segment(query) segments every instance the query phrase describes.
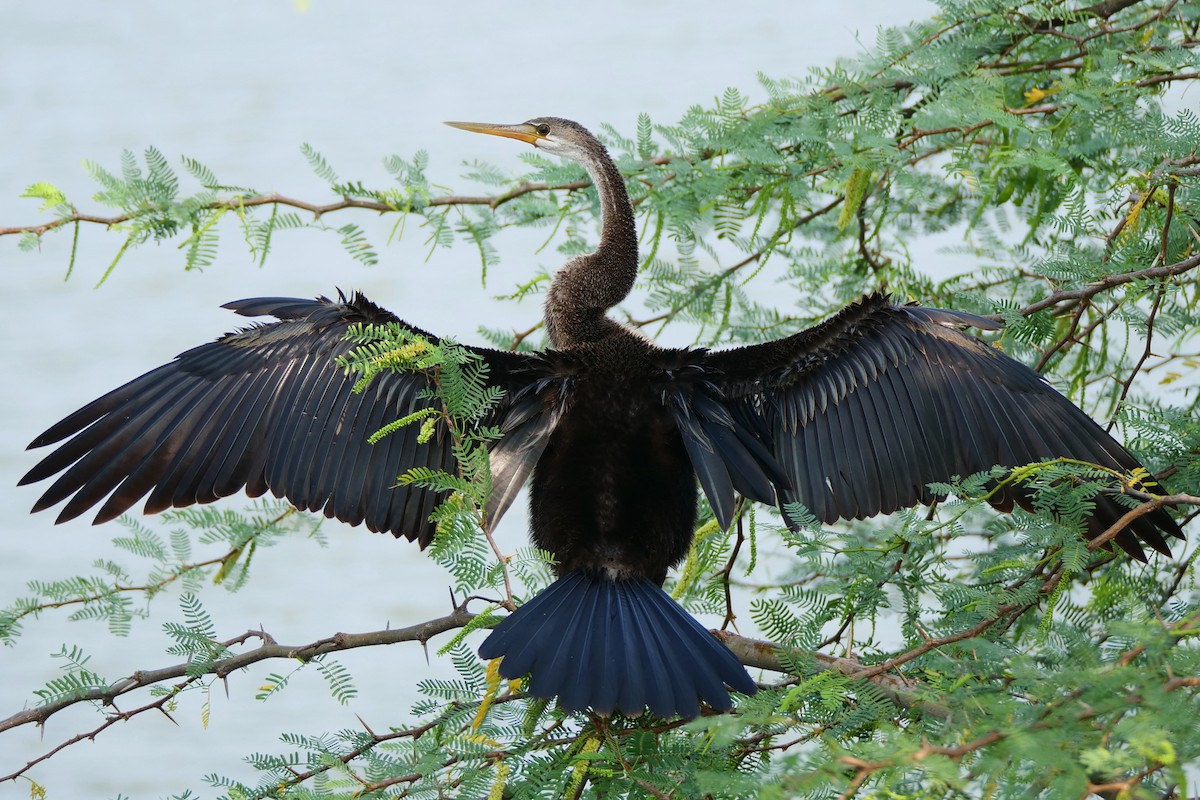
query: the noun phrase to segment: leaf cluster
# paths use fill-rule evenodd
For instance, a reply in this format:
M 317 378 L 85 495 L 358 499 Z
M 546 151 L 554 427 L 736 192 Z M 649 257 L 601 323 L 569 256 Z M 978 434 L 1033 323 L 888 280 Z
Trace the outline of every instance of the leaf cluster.
M 280 502 L 259 501 L 245 512 L 204 507 L 173 510 L 163 514 L 160 527 L 127 515 L 119 520 L 126 532 L 111 539 L 115 549 L 138 560 L 139 569 L 111 559 L 97 559 L 92 565 L 95 573 L 56 580 L 31 579 L 26 587 L 29 594 L 0 609 L 0 642 L 12 646 L 29 622 L 53 611 L 68 611 L 68 620 L 104 622 L 112 636 L 128 636 L 133 620 L 147 618 L 151 602 L 169 588 L 177 587 L 182 593 L 198 593 L 207 581 L 235 592 L 249 580 L 253 559 L 259 548 L 268 548 L 298 527 L 317 537 L 316 525 L 301 520 L 295 509 Z M 211 548 L 208 555 L 196 557 L 197 545 Z
M 478 354 L 446 337 L 434 342 L 402 325 L 353 325 L 346 336 L 358 346 L 340 362 L 346 368 L 361 375 L 354 389 L 360 393 L 383 372 L 414 372 L 426 375 L 430 385 L 424 394 L 431 404 L 389 423 L 371 436 L 372 443 L 408 425 L 420 425 L 418 441 L 426 442 L 442 428 L 450 437 L 455 471 L 414 466 L 398 477 L 399 483 L 450 495 L 432 514 L 439 528 L 429 554 L 456 576 L 458 589 L 466 594 L 483 587 L 496 587 L 504 574 L 503 565 L 492 559 L 482 534 L 482 511 L 492 487 L 487 446 L 501 436 L 499 429 L 487 423 L 489 414 L 503 396 L 503 390 L 488 383 L 488 365 Z

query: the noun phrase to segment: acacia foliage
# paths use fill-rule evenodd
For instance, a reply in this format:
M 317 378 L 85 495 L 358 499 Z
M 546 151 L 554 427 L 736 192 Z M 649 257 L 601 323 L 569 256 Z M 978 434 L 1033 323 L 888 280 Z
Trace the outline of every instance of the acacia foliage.
M 762 76 L 759 101 L 737 89 L 667 125 L 643 116 L 632 133 L 604 128 L 637 205 L 644 253 L 637 324 L 656 334 L 681 330 L 700 344 L 747 342 L 787 334 L 878 287 L 922 302 L 999 316 L 1008 324 L 993 344 L 1033 365 L 1100 420 L 1114 423 L 1154 474 L 1169 481 L 1187 521 L 1195 515 L 1200 477 L 1196 338 L 1200 264 L 1200 116 L 1173 98 L 1196 77 L 1200 8 L 1171 0 L 1113 0 L 1085 7 L 1072 3 L 944 0 L 935 19 L 881 32 L 874 49 L 798 80 Z M 1130 508 L 1160 490 L 1137 476 L 1108 475 L 1078 464 L 1050 463 L 1028 470 L 1041 487 L 1038 515 L 997 516 L 979 507 L 984 476 L 959 476 L 938 509 L 825 527 L 793 508 L 801 530 L 790 533 L 771 512 L 749 510 L 728 534 L 703 518 L 690 556 L 668 588 L 688 607 L 751 619 L 776 648 L 767 659 L 739 651 L 762 671 L 764 690 L 729 714 L 689 722 L 568 716 L 504 683 L 475 657 L 463 634 L 495 618 L 485 604 L 415 628 L 414 638 L 458 628 L 440 650 L 458 677 L 422 682 L 423 700 L 388 731 L 296 732 L 248 757 L 260 778 L 253 786 L 214 774 L 208 781 L 220 796 L 596 797 L 1079 796 L 1181 797 L 1195 794 L 1200 748 L 1200 649 L 1193 543 L 1143 565 L 1089 546 L 1075 533 L 1097 484 L 1076 484 L 1077 475 L 1131 488 Z M 108 218 L 80 208 L 47 183 L 28 187 L 55 219 L 15 232 L 29 249 L 46 233 L 113 221 L 126 249 L 163 238 L 180 242 L 188 268 L 211 264 L 217 238 L 232 220 L 255 255 L 266 259 L 274 236 L 313 225 L 339 237 L 351 257 L 373 264 L 379 250 L 355 208 L 420 222 L 432 247 L 471 247 L 485 271 L 501 257 L 492 240 L 505 227 L 552 229 L 563 257 L 590 249 L 598 204 L 580 168 L 529 154 L 521 176 L 479 163 L 465 177 L 496 189 L 486 198 L 439 194 L 425 177 L 426 157 L 385 159 L 381 188 L 345 180 L 307 145 L 303 153 L 334 193 L 328 202 L 308 202 L 225 184 L 199 162 L 184 158 L 193 193 L 161 152 L 126 157 L 116 172 L 91 165 Z M 143 708 L 184 705 L 236 665 L 275 656 L 215 631 L 201 604 L 206 574 L 238 586 L 256 549 L 287 533 L 279 509 L 243 517 L 192 510 L 169 516 L 167 525 L 135 520 L 116 542 L 139 567 L 103 561 L 94 575 L 36 582 L 0 615 L 0 635 L 11 637 L 63 606 L 124 636 L 136 621 L 129 594 L 152 596 L 182 585 L 180 621 L 168 628 L 186 667 L 164 678 Z M 545 554 L 528 551 L 503 564 L 478 524 L 479 463 L 471 475 L 409 477 L 465 490 L 443 515 L 435 555 L 452 567 L 461 592 L 521 600 L 546 582 Z M 4 725 L 35 723 L 73 702 L 150 688 L 95 675 L 79 648 L 63 647 L 64 675 L 36 693 L 41 705 Z M 930 235 L 953 241 L 962 274 L 938 280 L 913 261 L 908 243 Z M 353 676 L 328 656 L 343 644 L 330 639 L 303 651 L 342 702 L 353 701 Z M 466 369 L 459 391 L 441 397 L 452 420 L 455 400 L 482 396 Z M 498 345 L 528 348 L 536 335 L 487 331 Z M 537 274 L 512 291 L 518 297 L 538 293 L 549 276 Z M 289 675 L 270 675 L 262 695 L 286 690 Z

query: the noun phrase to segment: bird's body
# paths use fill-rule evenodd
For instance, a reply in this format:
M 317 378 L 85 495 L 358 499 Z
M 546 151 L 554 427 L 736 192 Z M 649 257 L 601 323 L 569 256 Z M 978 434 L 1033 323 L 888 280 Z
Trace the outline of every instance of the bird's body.
M 605 210 L 600 246 L 560 268 L 548 292 L 544 317 L 552 349 L 534 354 L 472 348 L 505 394 L 486 421 L 505 433 L 489 450 L 493 490 L 486 509 L 492 526 L 530 480 L 532 539 L 555 557 L 558 580 L 505 618 L 479 649 L 510 679 L 530 674 L 530 691 L 574 709 L 695 716 L 701 699 L 718 711 L 732 706 L 726 687 L 752 694 L 757 687 L 734 657 L 660 589 L 668 571 L 688 553 L 697 514 L 697 483 L 723 529 L 734 520 L 737 494 L 762 503 L 804 505 L 821 521 L 866 517 L 933 500 L 929 483 L 1063 455 L 1124 473 L 1141 467 L 1111 436 L 1028 368 L 958 329 L 964 326 L 998 327 L 975 315 L 894 303 L 881 294 L 865 297 L 814 328 L 775 341 L 723 351 L 663 349 L 605 316 L 632 288 L 638 266 L 635 218 L 620 175 L 601 143 L 574 122 L 548 117 L 510 126 L 451 123 L 470 130 L 516 138 L 586 166 Z M 31 448 L 66 440 L 28 472 L 21 484 L 60 475 L 35 505 L 35 511 L 66 500 L 59 522 L 100 504 L 96 522 L 112 519 L 148 493 L 147 513 L 205 502 L 245 489 L 253 497 L 268 491 L 306 509 L 428 545 L 436 531 L 430 515 L 441 496 L 419 484 L 396 485 L 396 477 L 413 468 L 456 469 L 450 438 L 444 430 L 425 441 L 411 425 L 370 446 L 366 438 L 389 422 L 426 408 L 430 378 L 420 373 L 384 373 L 361 395 L 334 359 L 352 349 L 345 335 L 352 323 L 397 324 L 437 342 L 359 295 L 330 299 L 257 298 L 227 304 L 239 314 L 277 318 L 200 346 L 78 410 L 34 440 Z M 1136 558 L 1144 558 L 1141 542 L 1169 555 L 1164 536 L 1183 536 L 1173 519 L 1161 508 L 1132 522 L 1113 541 Z M 1125 507 L 1101 493 L 1084 533 L 1093 539 L 1122 517 Z M 1008 482 L 990 498 L 1002 510 L 1030 503 L 1027 489 Z
M 581 569 L 651 577 L 661 584 L 668 568 L 685 556 L 692 536 L 696 510 L 695 478 L 677 425 L 659 399 L 654 382 L 662 377 L 663 351 L 635 335 L 623 333 L 566 351 L 579 360 L 579 374 L 575 377 L 570 405 L 534 469 L 531 487 L 532 540 L 540 547 L 554 553 L 563 570 Z

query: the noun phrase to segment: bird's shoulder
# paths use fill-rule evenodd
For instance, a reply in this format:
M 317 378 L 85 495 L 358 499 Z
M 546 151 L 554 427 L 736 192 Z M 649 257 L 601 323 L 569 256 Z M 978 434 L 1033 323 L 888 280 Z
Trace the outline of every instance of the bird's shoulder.
M 708 351 L 704 348 L 675 348 L 661 347 L 638 331 L 626 329 L 622 332 L 606 336 L 600 339 L 544 353 L 562 367 L 580 376 L 587 375 L 605 378 L 610 381 L 643 385 L 657 385 L 663 382 L 699 377 L 705 370 L 705 357 Z

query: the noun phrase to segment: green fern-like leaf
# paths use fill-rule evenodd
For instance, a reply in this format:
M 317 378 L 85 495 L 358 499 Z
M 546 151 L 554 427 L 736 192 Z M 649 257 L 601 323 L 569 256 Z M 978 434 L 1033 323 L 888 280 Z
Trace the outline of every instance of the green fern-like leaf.
M 329 165 L 321 154 L 313 147 L 307 143 L 301 145 L 301 150 L 315 174 L 324 181 L 332 186 L 338 183 L 339 179 L 335 171 Z
M 340 704 L 345 705 L 357 696 L 357 690 L 354 685 L 352 676 L 347 668 L 338 662 L 327 658 L 317 659 L 317 670 L 327 682 L 331 694 Z

